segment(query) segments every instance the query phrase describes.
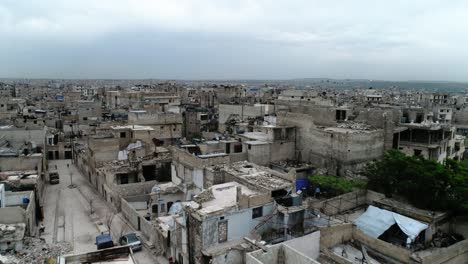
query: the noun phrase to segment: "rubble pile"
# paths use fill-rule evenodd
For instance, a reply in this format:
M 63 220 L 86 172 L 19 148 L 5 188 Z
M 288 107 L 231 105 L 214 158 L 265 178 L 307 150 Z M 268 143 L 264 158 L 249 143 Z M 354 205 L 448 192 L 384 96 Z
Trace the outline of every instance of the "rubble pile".
M 194 201 L 199 204 L 201 204 L 208 201 L 213 200 L 215 198 L 211 189 L 207 189 L 196 196 L 194 197 Z
M 369 125 L 362 123 L 354 122 L 350 121 L 349 121 L 347 122 L 340 123 L 336 126 L 339 128 L 351 129 L 356 130 L 364 130 L 368 131 L 369 130 L 373 130 L 373 127 Z
M 11 251 L 4 253 L 0 257 L 0 264 L 16 264 L 43 263 L 50 258 L 55 258 L 61 255 L 66 254 L 72 250 L 70 243 L 66 242 L 60 242 L 52 244 L 47 244 L 43 239 L 30 237 L 25 237 L 23 241 L 23 250 L 15 252 Z
M 447 247 L 458 242 L 463 240 L 464 239 L 463 236 L 462 236 L 458 234 L 449 234 L 442 232 L 439 230 L 434 236 L 432 242 L 431 241 L 431 246 L 439 248 L 442 247 Z
M 11 236 L 15 234 L 16 232 L 16 226 L 14 225 L 10 225 L 0 224 L 0 237 L 3 238 L 7 236 Z
M 282 179 L 271 174 L 271 173 L 261 171 L 259 172 L 255 172 L 251 174 L 246 175 L 242 176 L 249 181 L 254 183 L 258 186 L 268 186 L 271 188 L 279 188 L 284 186 L 286 181 Z

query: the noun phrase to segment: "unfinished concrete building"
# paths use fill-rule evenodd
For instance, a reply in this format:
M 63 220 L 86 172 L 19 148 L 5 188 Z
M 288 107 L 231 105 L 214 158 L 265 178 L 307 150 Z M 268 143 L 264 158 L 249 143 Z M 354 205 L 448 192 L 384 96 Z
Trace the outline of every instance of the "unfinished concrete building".
M 167 146 L 172 144 L 178 139 L 182 137 L 182 116 L 180 113 L 164 112 L 157 112 L 135 111 L 130 111 L 128 114 L 128 125 L 134 125 L 147 126 L 153 128 L 153 137 L 150 139 L 157 139 L 162 144 Z
M 465 151 L 464 141 L 464 137 L 462 136 L 455 135 L 455 128 L 451 125 L 426 122 L 421 123 L 402 123 L 401 125 L 407 128 L 406 130 L 399 132 L 399 140 L 398 149 L 404 153 L 411 156 L 421 156 L 427 159 L 432 159 L 442 163 L 448 158 L 459 160 L 463 159 L 464 149 Z
M 172 158 L 170 152 L 166 149 L 158 147 L 156 151 L 149 154 L 145 153 L 144 149 L 140 146 L 141 152 L 137 147 L 129 150 L 128 158 L 123 160 L 117 160 L 104 163 L 101 167 L 97 169 L 97 183 L 98 189 L 106 200 L 114 204 L 116 208 L 120 208 L 120 198 L 139 195 L 151 192 L 151 188 L 157 183 L 162 183 L 171 181 L 170 166 Z
M 2 228 L 0 232 L 1 233 L 0 237 L 9 236 L 8 232 L 15 233 L 16 239 L 10 238 L 13 241 L 20 241 L 23 237 L 16 237 L 20 235 L 34 236 L 38 234 L 38 224 L 41 216 L 37 214 L 38 212 L 36 208 L 36 199 L 34 195 L 34 191 L 6 191 L 4 183 L 0 183 L 0 225 L 11 225 L 15 227 L 9 230 L 8 228 Z M 0 242 L 0 246 L 4 246 L 3 243 L 9 244 L 7 240 Z

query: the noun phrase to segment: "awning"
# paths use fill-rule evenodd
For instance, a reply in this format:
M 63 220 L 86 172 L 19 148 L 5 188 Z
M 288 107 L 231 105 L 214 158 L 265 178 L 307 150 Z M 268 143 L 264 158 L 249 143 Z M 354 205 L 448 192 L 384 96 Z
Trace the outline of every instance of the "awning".
M 428 228 L 428 225 L 420 222 L 408 217 L 386 210 L 373 206 L 369 206 L 364 214 L 363 214 L 353 222 L 359 229 L 367 235 L 377 239 L 381 235 L 393 225 L 397 224 L 402 231 L 409 237 L 413 240 L 418 236 L 420 232 Z

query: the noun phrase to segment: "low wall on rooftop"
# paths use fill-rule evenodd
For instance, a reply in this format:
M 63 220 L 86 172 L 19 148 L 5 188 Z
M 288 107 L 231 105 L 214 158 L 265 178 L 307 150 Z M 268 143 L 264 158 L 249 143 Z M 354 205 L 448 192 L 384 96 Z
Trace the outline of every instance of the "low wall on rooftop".
M 331 216 L 343 213 L 360 207 L 374 204 L 374 202 L 379 200 L 385 198 L 385 195 L 369 190 L 358 190 L 351 192 L 325 200 L 315 202 L 311 202 L 310 205 L 313 209 L 319 210 L 323 213 Z
M 414 254 L 420 259 L 422 264 L 443 264 L 447 263 L 454 264 L 461 264 L 468 263 L 468 240 L 464 240 L 445 248 L 440 248 L 432 249 L 428 251 Z M 426 255 L 422 257 L 418 257 L 422 255 Z
M 42 155 L 38 155 L 36 156 L 32 156 L 10 157 L 2 157 L 0 160 L 0 167 L 2 171 L 13 171 L 20 170 L 18 171 L 31 170 L 38 170 L 40 171 L 42 167 Z
M 352 239 L 353 230 L 352 229 L 352 224 L 348 223 L 346 224 L 334 225 L 327 227 L 323 227 L 319 228 L 320 232 L 320 246 L 321 250 L 325 250 L 338 244 L 343 243 Z
M 352 233 L 353 239 L 358 241 L 363 244 L 367 247 L 386 256 L 401 262 L 406 263 L 411 263 L 411 252 L 405 248 L 398 246 L 392 244 L 379 239 L 376 239 L 366 235 L 361 231 L 357 227 L 353 226 Z

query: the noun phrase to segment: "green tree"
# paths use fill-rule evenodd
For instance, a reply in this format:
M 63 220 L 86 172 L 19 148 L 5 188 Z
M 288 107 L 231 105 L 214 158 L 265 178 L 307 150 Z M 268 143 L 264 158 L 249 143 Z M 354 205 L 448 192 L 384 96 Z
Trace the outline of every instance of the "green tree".
M 459 162 L 448 159 L 444 165 L 432 160 L 428 160 L 420 157 L 410 157 L 396 150 L 389 150 L 381 160 L 369 164 L 365 170 L 365 174 L 368 178 L 368 188 L 377 191 L 382 192 L 387 196 L 397 195 L 405 197 L 410 202 L 418 207 L 431 210 L 448 210 L 456 212 L 465 212 L 468 207 L 468 169 Z
M 308 177 L 309 181 L 313 187 L 320 187 L 321 191 L 326 193 L 330 196 L 336 196 L 345 193 L 353 191 L 354 188 L 361 188 L 365 186 L 363 182 L 355 180 L 347 179 L 342 177 L 332 176 L 315 175 Z

